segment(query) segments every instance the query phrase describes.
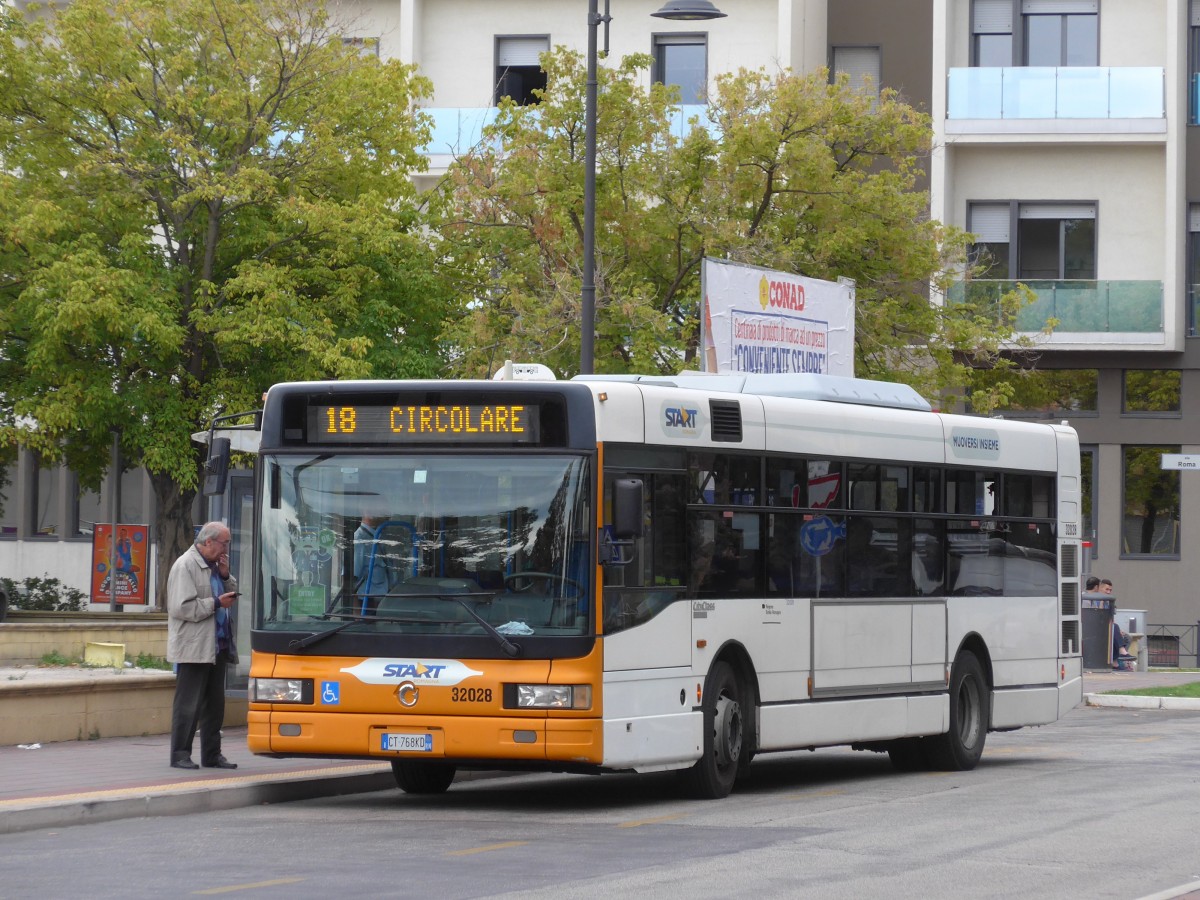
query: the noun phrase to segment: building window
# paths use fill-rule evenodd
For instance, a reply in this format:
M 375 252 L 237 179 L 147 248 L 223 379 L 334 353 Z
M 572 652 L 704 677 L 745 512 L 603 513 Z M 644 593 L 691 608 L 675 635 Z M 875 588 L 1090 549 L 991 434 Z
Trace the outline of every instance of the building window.
M 1013 380 L 1014 392 L 1007 405 L 995 411 L 1023 415 L 1040 415 L 1047 418 L 1058 418 L 1081 413 L 1096 413 L 1098 406 L 1098 371 L 1094 369 L 1043 369 L 1033 371 Z
M 972 65 L 979 67 L 1008 67 L 1014 65 L 1012 34 L 1013 8 L 1012 0 L 974 0 L 972 7 Z
M 1200 306 L 1200 203 L 1193 203 L 1189 206 L 1188 229 L 1187 263 L 1188 321 L 1188 335 L 1192 337 L 1200 335 L 1200 316 L 1197 311 Z
M 1091 557 L 1096 559 L 1098 538 L 1095 511 L 1098 507 L 1095 494 L 1096 482 L 1094 475 L 1096 468 L 1097 448 L 1093 446 L 1086 446 L 1080 448 L 1081 476 L 1081 523 L 1083 539 L 1091 542 Z
M 1010 243 L 1012 208 L 1010 203 L 980 203 L 968 205 L 968 229 L 975 237 L 970 256 L 972 267 L 978 270 L 977 277 L 988 279 L 1010 279 Z
M 1181 370 L 1125 370 L 1124 374 L 1123 406 L 1123 413 L 1179 414 L 1181 410 Z
M 144 491 L 145 481 L 145 469 L 133 469 L 122 472 L 120 480 L 120 495 L 119 524 L 148 524 L 149 520 L 147 515 Z M 108 515 L 107 507 L 100 521 L 106 521 Z
M 1098 10 L 1096 0 L 1023 0 L 1022 7 L 1024 50 L 1025 66 L 1098 66 Z
M 379 37 L 342 37 L 344 47 L 356 49 L 360 56 L 379 58 Z
M 1200 0 L 1190 0 L 1189 17 L 1188 48 L 1189 69 L 1188 92 L 1188 123 L 1193 125 L 1200 124 L 1200 77 Z
M 836 46 L 832 48 L 831 79 L 843 74 L 847 75 L 850 89 L 866 92 L 875 98 L 879 95 L 881 72 L 881 54 L 879 46 L 863 47 L 852 47 Z
M 1123 495 L 1122 556 L 1161 557 L 1178 557 L 1180 545 L 1180 474 L 1178 470 L 1161 470 L 1161 458 L 1164 453 L 1180 454 L 1181 446 L 1123 446 Z
M 17 496 L 18 490 L 19 467 L 15 459 L 10 465 L 0 467 L 0 536 L 7 537 L 16 537 L 18 532 Z
M 1017 216 L 1013 219 L 1013 203 L 971 203 L 968 209 L 968 229 L 977 237 L 971 253 L 975 265 L 984 268 L 983 278 L 1033 280 L 1094 280 L 1096 276 L 1096 208 L 1094 204 L 1047 204 L 1015 203 Z M 1015 221 L 1016 247 L 1012 246 L 1011 234 Z
M 505 36 L 496 38 L 495 101 L 497 105 L 505 96 L 520 106 L 533 105 L 539 101 L 535 91 L 544 91 L 547 86 L 546 73 L 541 69 L 540 55 L 550 50 L 550 41 L 548 35 L 534 36 Z
M 680 102 L 686 105 L 705 104 L 707 100 L 707 34 L 654 34 L 652 38 L 653 72 L 653 82 L 679 87 Z
M 58 534 L 60 530 L 58 521 L 59 471 L 58 465 L 39 462 L 34 485 L 34 502 L 31 507 L 35 510 L 36 518 L 33 529 L 34 534 L 40 536 L 50 536 Z
M 972 4 L 972 65 L 979 67 L 1004 67 L 1016 65 L 1061 67 L 1068 66 L 1097 66 L 1099 55 L 1099 0 L 1020 0 L 1021 44 L 1019 58 L 1015 51 L 1013 40 L 1013 0 L 975 0 Z
M 1018 279 L 1096 279 L 1096 235 L 1094 206 L 1021 204 L 1019 208 L 1018 229 Z
M 93 537 L 95 524 L 106 522 L 102 492 L 83 488 L 75 478 L 75 510 L 73 534 L 77 537 Z

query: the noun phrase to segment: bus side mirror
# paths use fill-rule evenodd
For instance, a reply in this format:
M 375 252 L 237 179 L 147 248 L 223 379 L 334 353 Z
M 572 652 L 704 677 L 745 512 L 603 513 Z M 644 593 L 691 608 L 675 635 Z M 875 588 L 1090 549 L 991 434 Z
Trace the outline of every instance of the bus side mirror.
M 231 445 L 229 438 L 215 438 L 210 442 L 208 457 L 205 464 L 205 476 L 202 494 L 206 496 L 221 495 L 225 493 Z
M 614 482 L 612 508 L 612 525 L 613 537 L 617 540 L 628 540 L 641 537 L 643 533 L 643 514 L 644 506 L 643 483 L 640 479 L 618 479 Z

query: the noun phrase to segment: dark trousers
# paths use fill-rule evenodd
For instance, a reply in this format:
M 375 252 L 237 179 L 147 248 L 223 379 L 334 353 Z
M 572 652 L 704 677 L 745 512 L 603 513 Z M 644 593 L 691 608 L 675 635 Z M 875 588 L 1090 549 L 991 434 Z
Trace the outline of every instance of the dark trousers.
M 212 764 L 221 754 L 221 729 L 224 717 L 226 662 L 211 663 L 177 663 L 176 686 L 172 710 L 171 761 L 191 756 L 195 731 L 199 725 L 201 740 L 201 764 Z

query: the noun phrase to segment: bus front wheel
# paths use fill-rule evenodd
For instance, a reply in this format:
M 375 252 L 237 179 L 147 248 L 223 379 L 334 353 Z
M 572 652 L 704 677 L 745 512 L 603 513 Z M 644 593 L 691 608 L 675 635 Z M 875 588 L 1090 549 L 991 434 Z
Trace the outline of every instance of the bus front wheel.
M 394 777 L 398 787 L 404 792 L 412 794 L 438 794 L 446 792 L 455 777 L 457 767 L 452 764 L 423 760 L 393 759 L 391 763 Z
M 926 738 L 921 742 L 931 769 L 950 771 L 964 771 L 974 769 L 983 753 L 990 716 L 988 687 L 981 664 L 975 654 L 965 651 L 956 659 L 951 672 L 949 699 L 950 703 L 949 731 L 944 734 Z
M 693 766 L 682 773 L 689 794 L 699 799 L 720 799 L 732 792 L 742 756 L 748 749 L 745 732 L 745 715 L 738 684 L 733 668 L 727 662 L 717 662 L 709 676 L 702 707 L 704 736 L 703 755 Z

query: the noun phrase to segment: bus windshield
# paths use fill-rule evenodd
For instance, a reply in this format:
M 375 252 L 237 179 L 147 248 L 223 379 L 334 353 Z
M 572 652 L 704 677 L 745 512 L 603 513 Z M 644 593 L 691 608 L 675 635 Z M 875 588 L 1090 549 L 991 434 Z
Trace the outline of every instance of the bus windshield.
M 306 633 L 314 637 L 332 631 L 467 635 L 579 635 L 589 633 L 591 619 L 590 586 L 592 533 L 587 459 L 565 455 L 515 456 L 495 453 L 421 456 L 334 454 L 264 457 L 263 502 L 259 527 L 260 589 L 255 592 L 255 628 Z

